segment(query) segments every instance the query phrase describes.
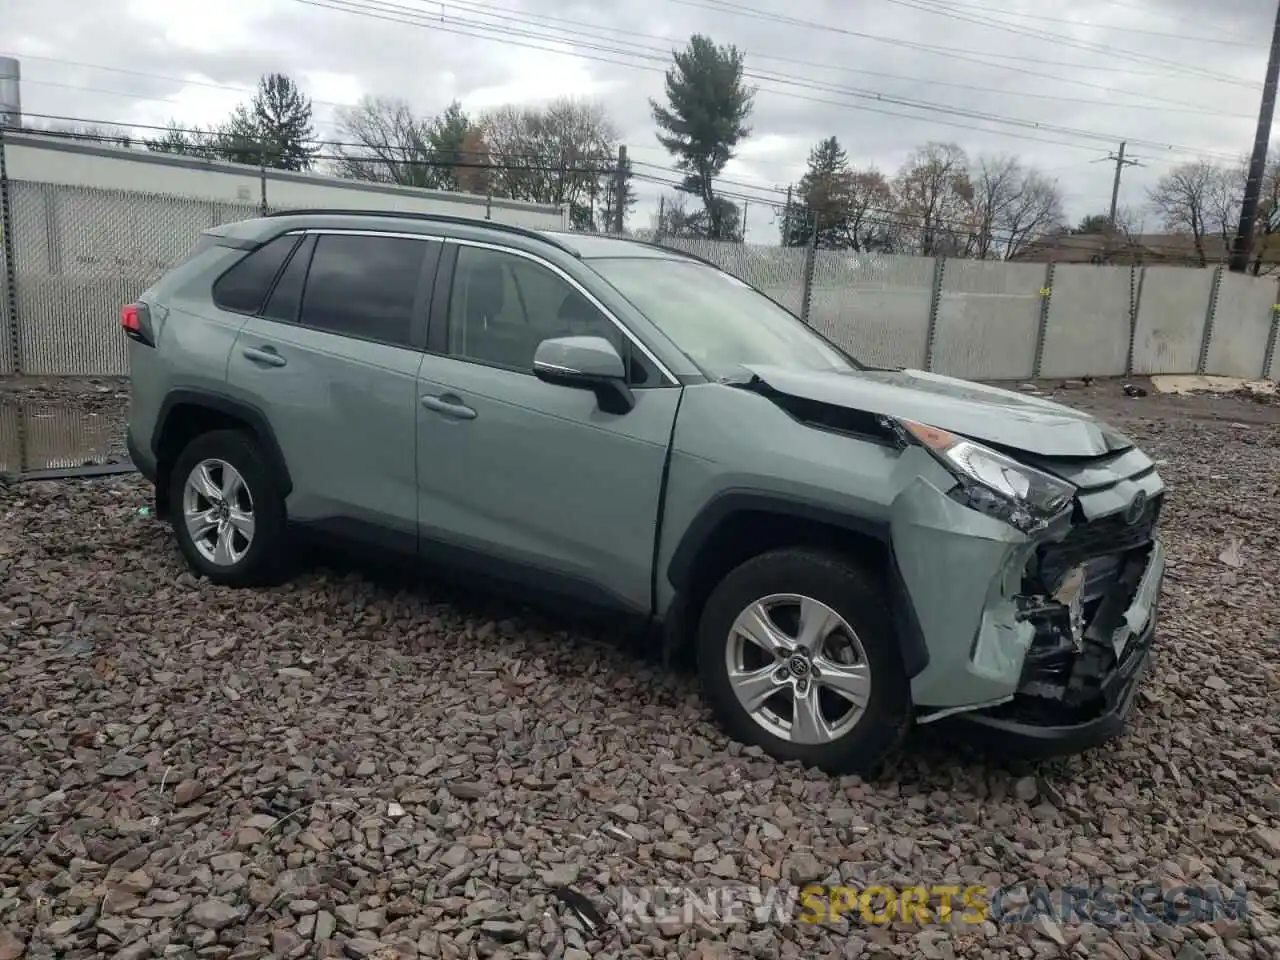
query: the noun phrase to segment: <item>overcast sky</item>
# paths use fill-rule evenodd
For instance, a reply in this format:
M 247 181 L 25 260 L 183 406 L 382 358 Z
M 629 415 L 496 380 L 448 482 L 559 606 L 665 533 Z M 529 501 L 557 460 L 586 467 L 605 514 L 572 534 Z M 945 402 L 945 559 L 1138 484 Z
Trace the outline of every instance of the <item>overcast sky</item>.
M 1071 218 L 1107 209 L 1114 165 L 1100 161 L 1125 138 L 1144 166 L 1126 169 L 1120 203 L 1141 209 L 1146 187 L 1173 164 L 1201 156 L 1226 160 L 1251 149 L 1275 0 L 1077 0 L 1052 6 L 1036 0 L 396 0 L 0 0 L 0 53 L 21 58 L 23 111 L 129 124 L 212 124 L 249 96 L 261 72 L 291 73 L 314 102 L 317 133 L 337 138 L 336 110 L 364 93 L 404 97 L 425 115 L 437 112 L 455 97 L 473 112 L 504 103 L 535 103 L 568 94 L 600 100 L 615 121 L 639 172 L 672 176 L 642 164 L 671 165 L 655 138 L 647 98 L 661 95 L 664 60 L 695 31 L 744 50 L 757 92 L 752 133 L 726 171 L 732 191 L 761 198 L 748 209 L 749 240 L 775 242 L 771 190 L 799 179 L 810 146 L 825 136 L 838 135 L 853 164 L 895 172 L 913 148 L 931 139 L 953 141 L 971 154 L 1014 153 L 1060 182 Z M 662 186 L 642 186 L 636 225 L 647 225 Z M 874 99 L 877 95 L 934 105 L 950 114 Z

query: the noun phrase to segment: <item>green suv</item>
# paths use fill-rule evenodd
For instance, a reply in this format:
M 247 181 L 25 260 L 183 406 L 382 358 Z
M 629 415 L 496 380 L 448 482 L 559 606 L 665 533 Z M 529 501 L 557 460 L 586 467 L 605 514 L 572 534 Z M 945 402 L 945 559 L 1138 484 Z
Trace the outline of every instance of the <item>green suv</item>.
M 300 210 L 231 224 L 204 232 L 189 257 L 121 311 L 132 363 L 129 448 L 192 569 L 220 585 L 252 585 L 281 576 L 298 531 L 328 534 L 587 610 L 618 612 L 656 627 L 668 654 L 692 644 L 708 701 L 729 735 L 775 756 L 838 771 L 867 771 L 892 750 L 911 725 L 945 719 L 971 737 L 1027 756 L 1078 751 L 1120 734 L 1150 653 L 1165 560 L 1156 525 L 1165 487 L 1148 456 L 1093 417 L 1042 399 L 914 370 L 873 369 L 855 360 L 754 288 L 696 257 L 636 241 L 516 228 L 482 220 L 393 213 Z

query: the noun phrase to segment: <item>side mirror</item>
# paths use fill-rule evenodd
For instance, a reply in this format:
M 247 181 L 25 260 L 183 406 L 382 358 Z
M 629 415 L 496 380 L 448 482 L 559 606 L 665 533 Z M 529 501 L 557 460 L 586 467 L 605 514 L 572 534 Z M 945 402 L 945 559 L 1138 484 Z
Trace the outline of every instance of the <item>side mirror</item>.
M 635 407 L 635 398 L 627 383 L 625 363 L 615 348 L 606 338 L 592 336 L 565 336 L 543 340 L 536 350 L 533 363 L 533 374 L 545 382 L 568 387 L 594 391 L 602 411 L 614 414 L 625 414 Z

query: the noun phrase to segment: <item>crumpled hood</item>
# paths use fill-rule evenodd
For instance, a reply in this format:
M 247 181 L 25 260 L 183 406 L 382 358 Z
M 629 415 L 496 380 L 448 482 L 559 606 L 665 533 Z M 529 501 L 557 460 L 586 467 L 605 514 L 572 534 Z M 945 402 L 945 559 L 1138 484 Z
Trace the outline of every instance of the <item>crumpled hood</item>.
M 802 372 L 764 365 L 749 365 L 745 368 L 774 390 L 792 396 L 869 413 L 906 418 L 992 444 L 1045 457 L 1078 457 L 1101 456 L 1129 448 L 1133 444 L 1090 415 L 1043 398 L 917 370 L 874 370 L 845 373 Z

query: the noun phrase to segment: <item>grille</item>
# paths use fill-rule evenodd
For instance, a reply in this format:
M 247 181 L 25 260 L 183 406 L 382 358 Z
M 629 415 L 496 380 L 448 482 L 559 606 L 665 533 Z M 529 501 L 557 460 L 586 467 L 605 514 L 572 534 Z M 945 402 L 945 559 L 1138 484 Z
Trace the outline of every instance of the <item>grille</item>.
M 1123 554 L 1149 544 L 1153 538 L 1162 508 L 1163 497 L 1155 497 L 1148 502 L 1142 515 L 1135 523 L 1129 524 L 1120 513 L 1078 525 L 1062 541 L 1041 547 L 1038 553 L 1039 579 L 1045 584 L 1056 583 L 1072 567 L 1096 558 Z

